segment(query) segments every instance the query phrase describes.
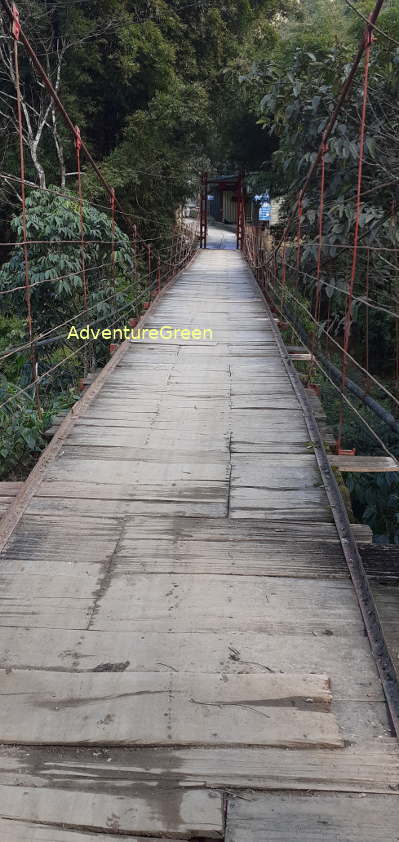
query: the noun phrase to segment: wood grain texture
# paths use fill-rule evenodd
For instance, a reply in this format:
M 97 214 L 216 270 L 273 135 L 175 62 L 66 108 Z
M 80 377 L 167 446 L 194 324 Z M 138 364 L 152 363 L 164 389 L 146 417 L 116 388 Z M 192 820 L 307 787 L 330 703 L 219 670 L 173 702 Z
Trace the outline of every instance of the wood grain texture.
M 399 750 L 396 739 L 387 737 L 369 740 L 330 752 L 323 749 L 308 748 L 291 751 L 280 748 L 226 748 L 172 747 L 162 748 L 112 747 L 100 749 L 93 747 L 1 747 L 0 752 L 0 785 L 50 788 L 52 783 L 72 791 L 79 787 L 100 793 L 134 795 L 137 785 L 148 785 L 159 780 L 169 789 L 184 788 L 241 789 L 306 791 L 371 792 L 393 795 L 392 808 L 398 804 L 398 782 Z
M 0 819 L 0 838 L 6 842 L 112 842 L 115 836 L 112 830 L 110 833 L 98 833 L 82 832 L 74 828 L 70 830 L 62 829 L 53 825 L 49 826 L 35 821 L 30 822 Z M 187 842 L 187 840 L 166 838 L 164 837 L 146 837 L 146 842 Z M 120 835 L 118 832 L 118 842 L 142 842 L 143 837 Z
M 99 672 L 88 674 L 58 674 L 56 687 L 48 672 L 28 671 L 0 674 L 1 715 L 0 720 L 0 742 L 39 745 L 63 744 L 80 745 L 241 745 L 324 746 L 332 748 L 344 746 L 334 715 L 329 713 L 331 695 L 328 677 L 313 675 L 279 675 L 261 674 L 219 675 L 174 673 L 133 673 L 119 674 L 115 688 L 115 675 Z
M 395 461 L 392 457 L 381 457 L 357 455 L 330 455 L 329 460 L 331 465 L 337 468 L 342 472 L 368 473 L 383 472 L 392 472 L 399 471 L 399 463 Z
M 226 842 L 292 842 L 296 840 L 300 842 L 336 842 L 387 842 L 399 839 L 398 823 L 399 813 L 399 803 L 388 796 L 366 795 L 360 800 L 358 795 L 346 794 L 289 795 L 281 793 L 266 795 L 249 795 L 244 799 L 230 800 L 229 805 L 227 823 Z
M 217 792 L 193 789 L 185 791 L 159 786 L 138 786 L 127 795 L 90 792 L 82 787 L 72 789 L 64 787 L 55 781 L 55 785 L 38 788 L 34 786 L 0 785 L 0 816 L 4 819 L 14 819 L 67 828 L 72 836 L 75 830 L 82 833 L 85 829 L 98 833 L 110 833 L 115 839 L 115 834 L 168 836 L 201 836 L 207 838 L 221 838 L 223 834 L 223 822 L 221 798 Z

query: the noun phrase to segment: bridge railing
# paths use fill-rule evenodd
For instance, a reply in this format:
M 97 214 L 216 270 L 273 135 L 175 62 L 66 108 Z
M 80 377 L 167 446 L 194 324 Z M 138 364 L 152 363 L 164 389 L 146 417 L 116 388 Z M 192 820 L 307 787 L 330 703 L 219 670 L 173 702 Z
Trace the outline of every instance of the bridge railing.
M 114 340 L 128 327 L 133 328 L 167 282 L 183 269 L 199 245 L 197 226 L 177 219 L 173 225 L 159 225 L 154 234 L 143 235 L 133 214 L 125 210 L 114 187 L 108 182 L 66 109 L 24 32 L 15 6 L 1 0 L 9 25 L 10 53 L 15 90 L 18 172 L 0 171 L 0 198 L 5 206 L 15 205 L 9 225 L 9 234 L 0 247 L 0 477 L 8 476 L 28 454 L 43 445 L 42 433 L 53 415 L 75 401 L 89 371 L 106 363 Z M 21 50 L 27 55 L 36 75 L 37 84 L 43 86 L 66 126 L 69 161 L 75 162 L 74 183 L 70 190 L 32 181 L 26 153 L 26 117 L 23 105 L 21 74 Z
M 399 455 L 399 254 L 395 239 L 397 209 L 394 195 L 376 235 L 376 219 L 367 204 L 376 190 L 375 165 L 368 153 L 367 121 L 370 95 L 370 71 L 374 41 L 373 30 L 383 2 L 378 0 L 365 28 L 357 54 L 321 132 L 309 169 L 294 200 L 287 201 L 285 223 L 281 236 L 272 240 L 255 226 L 246 226 L 243 249 L 258 282 L 282 325 L 289 326 L 291 339 L 308 349 L 309 357 L 306 380 L 317 389 L 316 371 L 336 392 L 339 403 L 339 419 L 337 423 L 337 449 L 340 453 L 344 446 L 344 426 L 347 413 L 354 413 L 366 430 L 366 437 L 387 454 L 397 459 Z M 346 209 L 353 208 L 353 218 L 345 243 L 332 236 L 336 198 L 334 187 L 335 172 L 328 151 L 339 139 L 339 120 L 353 119 L 358 114 L 358 142 L 352 145 L 355 173 L 353 180 L 353 195 L 345 198 Z M 360 81 L 357 75 L 363 61 L 363 75 Z M 345 445 L 352 447 L 357 442 L 349 442 L 347 431 Z M 381 114 L 381 120 L 388 120 L 390 115 Z M 359 109 L 351 107 L 360 101 Z

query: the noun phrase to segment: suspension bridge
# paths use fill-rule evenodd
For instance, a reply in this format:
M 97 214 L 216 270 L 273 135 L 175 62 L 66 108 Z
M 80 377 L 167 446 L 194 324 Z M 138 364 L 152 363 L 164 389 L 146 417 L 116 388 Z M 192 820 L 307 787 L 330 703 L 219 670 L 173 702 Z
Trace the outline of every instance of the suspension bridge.
M 14 8 L 3 2 L 11 20 L 17 81 L 21 47 L 26 49 L 71 131 L 77 163 L 76 208 L 77 236 L 50 246 L 73 248 L 79 263 L 69 274 L 79 281 L 80 308 L 43 327 L 35 296 L 42 286 L 52 289 L 66 278 L 55 269 L 47 277 L 32 273 L 36 250 L 50 245 L 32 238 L 28 192 L 22 143 L 19 175 L 2 174 L 18 183 L 22 204 L 22 238 L 4 247 L 17 250 L 20 277 L 1 292 L 4 298 L 25 293 L 27 340 L 2 354 L 4 367 L 15 357 L 24 361 L 25 382 L 2 398 L 0 410 L 14 422 L 27 399 L 40 417 L 55 390 L 82 388 L 81 397 L 58 420 L 49 443 L 24 482 L 6 482 L 0 497 L 1 596 L 0 635 L 0 837 L 7 842 L 89 842 L 224 839 L 228 842 L 390 841 L 398 838 L 399 749 L 399 694 L 397 676 L 397 565 L 373 566 L 370 529 L 350 522 L 336 479 L 336 469 L 397 471 L 397 462 L 382 440 L 383 456 L 366 459 L 344 449 L 340 429 L 336 454 L 327 453 L 315 416 L 315 366 L 330 375 L 346 405 L 356 362 L 350 342 L 352 311 L 348 303 L 338 376 L 332 373 L 338 359 L 325 341 L 321 349 L 316 331 L 306 342 L 293 309 L 306 234 L 301 228 L 304 186 L 294 213 L 271 251 L 245 219 L 244 181 L 237 179 L 237 232 L 211 225 L 207 219 L 208 178 L 202 176 L 199 228 L 177 221 L 172 234 L 155 240 L 143 234 L 106 182 L 30 46 Z M 100 241 L 89 237 L 83 160 L 99 177 L 107 202 L 97 209 L 105 217 Z M 126 321 L 134 336 L 113 343 L 106 365 L 93 339 L 69 340 L 71 324 L 121 330 Z M 322 210 L 312 318 L 322 327 Z M 323 161 L 328 137 L 326 131 L 310 178 L 321 169 L 321 197 L 325 188 Z M 301 346 L 285 346 L 280 331 L 289 320 Z M 371 17 L 353 72 L 370 49 Z M 392 429 L 396 416 L 357 384 L 387 417 Z M 308 376 L 299 378 L 294 360 L 308 364 Z M 357 263 L 347 297 L 354 303 Z M 56 199 L 72 201 L 59 190 Z

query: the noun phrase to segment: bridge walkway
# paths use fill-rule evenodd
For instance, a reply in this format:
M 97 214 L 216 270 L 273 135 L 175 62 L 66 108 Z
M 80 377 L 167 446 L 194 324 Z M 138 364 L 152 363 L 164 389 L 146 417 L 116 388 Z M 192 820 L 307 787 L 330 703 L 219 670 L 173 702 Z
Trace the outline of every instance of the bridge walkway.
M 112 840 L 225 838 L 229 842 L 388 842 L 398 838 L 398 746 L 390 730 L 385 702 L 302 408 L 287 371 L 270 314 L 239 251 L 204 250 L 152 306 L 144 326 L 212 330 L 212 338 L 155 340 L 149 336 L 121 347 L 60 430 L 14 507 L 16 523 L 1 560 L 0 838 L 6 842 L 108 842 Z

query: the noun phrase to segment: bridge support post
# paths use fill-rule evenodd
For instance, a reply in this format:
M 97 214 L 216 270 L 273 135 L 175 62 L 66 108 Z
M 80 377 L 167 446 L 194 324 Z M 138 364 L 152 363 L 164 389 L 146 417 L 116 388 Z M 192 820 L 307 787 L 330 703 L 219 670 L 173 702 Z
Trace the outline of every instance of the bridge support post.
M 237 190 L 237 198 L 236 237 L 236 245 L 237 249 L 243 249 L 244 241 L 245 208 L 243 182 L 243 174 L 240 172 L 239 180 Z
M 204 172 L 201 176 L 200 203 L 200 248 L 206 248 L 207 244 L 208 211 L 208 173 Z

